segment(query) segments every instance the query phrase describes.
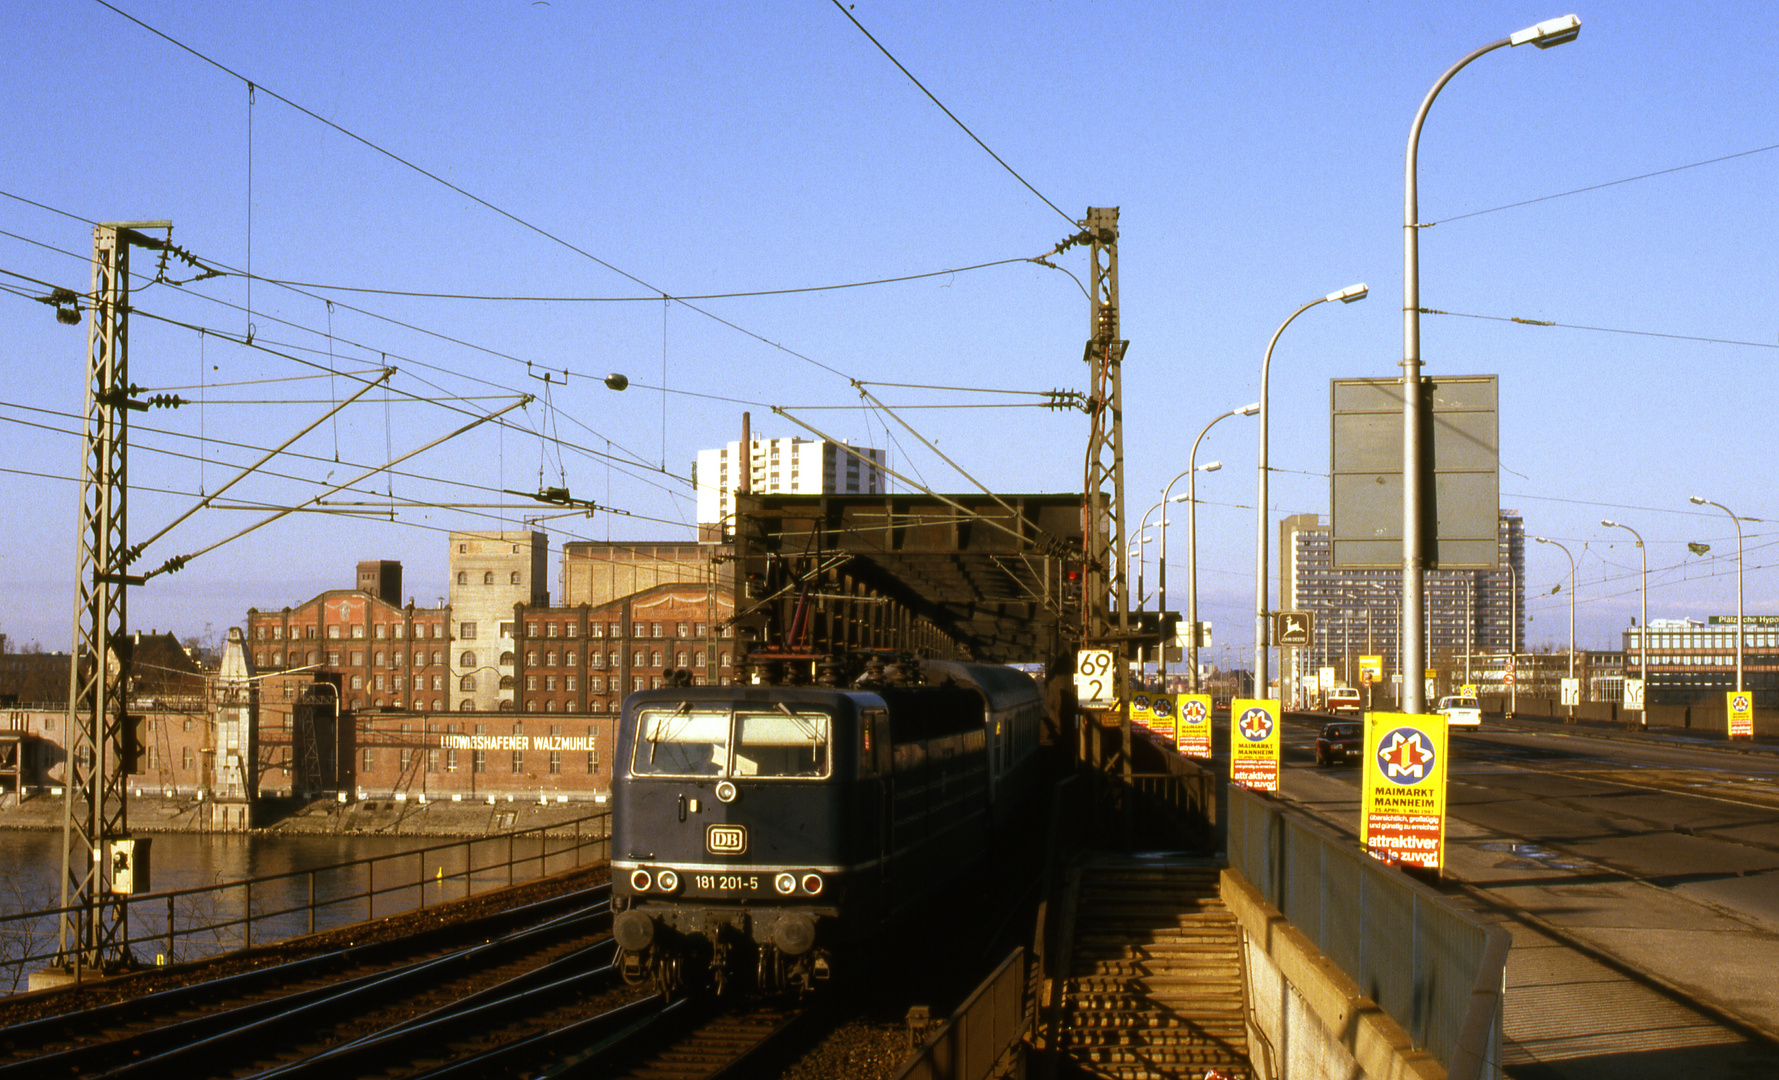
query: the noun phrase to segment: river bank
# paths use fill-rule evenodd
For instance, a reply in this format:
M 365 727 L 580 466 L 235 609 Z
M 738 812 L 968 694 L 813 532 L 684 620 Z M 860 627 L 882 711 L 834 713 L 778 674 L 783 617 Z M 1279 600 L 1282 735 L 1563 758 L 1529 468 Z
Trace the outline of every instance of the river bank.
M 251 834 L 258 835 L 402 836 L 448 838 L 478 837 L 517 830 L 570 826 L 575 820 L 605 813 L 610 805 L 606 800 L 545 802 L 540 800 L 452 801 L 383 798 L 341 802 L 335 799 L 266 798 L 256 803 Z M 172 833 L 217 833 L 209 827 L 211 806 L 193 797 L 129 796 L 125 812 L 133 834 Z M 0 830 L 62 830 L 65 810 L 63 797 L 39 794 L 27 797 L 22 803 L 9 793 L 0 799 Z

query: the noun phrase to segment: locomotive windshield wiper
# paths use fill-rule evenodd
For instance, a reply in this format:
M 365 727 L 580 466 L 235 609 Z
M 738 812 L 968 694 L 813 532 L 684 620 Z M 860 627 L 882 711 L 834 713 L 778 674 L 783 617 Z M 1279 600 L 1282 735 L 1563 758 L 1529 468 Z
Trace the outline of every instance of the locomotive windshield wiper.
M 820 741 L 820 735 L 815 726 L 806 716 L 800 715 L 789 709 L 783 701 L 775 702 L 775 707 L 794 722 L 808 737 L 812 743 Z

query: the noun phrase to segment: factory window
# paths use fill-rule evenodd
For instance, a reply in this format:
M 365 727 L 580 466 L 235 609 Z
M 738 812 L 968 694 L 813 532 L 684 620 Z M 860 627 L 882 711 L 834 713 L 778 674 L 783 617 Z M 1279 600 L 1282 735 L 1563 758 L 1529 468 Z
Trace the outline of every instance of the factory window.
M 327 638 L 335 640 L 340 639 L 340 628 L 338 624 L 330 624 L 327 629 Z
M 515 570 L 510 573 L 510 584 L 516 585 L 521 584 L 521 573 Z
M 577 690 L 577 677 L 571 674 L 564 677 L 564 690 L 572 692 Z
M 570 638 L 574 638 L 578 637 L 578 623 L 571 623 L 566 624 L 564 632 L 566 637 Z
M 515 658 L 514 652 L 503 652 L 499 660 L 500 666 L 507 667 L 513 666 Z
M 559 624 L 553 622 L 546 624 L 545 628 L 547 637 L 554 638 L 558 636 L 559 628 Z
M 359 690 L 363 689 L 363 677 L 360 675 L 352 675 L 350 689 Z
M 556 685 L 557 680 L 555 675 L 545 675 L 545 689 L 548 691 L 553 691 L 557 688 Z
M 538 660 L 538 653 L 534 650 L 528 650 L 526 654 L 526 663 L 528 667 L 533 667 L 537 666 Z
M 459 690 L 463 692 L 473 692 L 477 689 L 476 678 L 472 675 L 464 675 L 460 680 Z
M 459 666 L 463 668 L 474 668 L 478 666 L 478 662 L 477 654 L 472 651 L 464 651 L 460 657 Z
M 596 735 L 596 729 L 592 727 L 587 727 L 587 742 L 588 750 L 586 756 L 586 771 L 590 774 L 596 773 L 598 766 L 598 759 Z
M 514 688 L 514 677 L 509 675 L 501 676 L 499 687 L 502 690 L 510 690 Z
M 463 640 L 474 640 L 477 635 L 477 623 L 472 621 L 464 621 L 459 623 L 459 638 Z
M 192 769 L 194 764 L 192 747 L 183 747 L 182 754 L 182 767 L 187 770 Z
M 676 636 L 683 638 L 687 636 L 688 624 L 684 622 L 679 622 L 676 626 Z
M 577 666 L 578 660 L 578 653 L 573 650 L 566 650 L 564 654 L 564 666 L 573 667 Z
M 443 689 L 443 677 L 440 675 L 434 675 L 432 678 L 432 689 L 436 691 Z
M 600 638 L 604 636 L 604 623 L 592 623 L 589 627 L 590 637 Z
M 655 650 L 650 652 L 650 666 L 655 667 L 660 667 L 663 662 L 663 657 L 661 651 Z
M 528 691 L 535 691 L 537 688 L 537 677 L 534 675 L 527 675 L 526 687 Z
M 361 766 L 361 771 L 367 773 L 373 771 L 374 767 L 374 750 L 367 748 L 362 751 Z
M 389 667 L 400 667 L 403 662 L 403 653 L 398 650 L 391 654 Z
M 457 574 L 457 585 L 468 585 L 468 577 L 467 572 L 461 571 Z
M 515 623 L 511 622 L 501 622 L 498 628 L 500 638 L 509 639 L 514 637 Z
M 386 628 L 385 624 L 376 624 L 373 629 L 373 637 L 376 639 L 383 639 L 386 635 Z

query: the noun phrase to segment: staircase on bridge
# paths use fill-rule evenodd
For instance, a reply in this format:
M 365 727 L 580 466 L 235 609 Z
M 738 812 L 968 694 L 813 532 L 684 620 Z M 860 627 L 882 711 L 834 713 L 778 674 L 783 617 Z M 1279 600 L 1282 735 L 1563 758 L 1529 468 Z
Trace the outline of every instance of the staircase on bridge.
M 1240 927 L 1219 897 L 1219 868 L 1205 863 L 1175 864 L 1124 861 L 1116 865 L 1089 865 L 1081 870 L 1063 995 L 1060 1038 L 1065 1074 L 1126 1080 L 1200 1079 L 1212 1067 L 1232 1077 L 1254 1078 L 1247 1045 L 1245 979 Z

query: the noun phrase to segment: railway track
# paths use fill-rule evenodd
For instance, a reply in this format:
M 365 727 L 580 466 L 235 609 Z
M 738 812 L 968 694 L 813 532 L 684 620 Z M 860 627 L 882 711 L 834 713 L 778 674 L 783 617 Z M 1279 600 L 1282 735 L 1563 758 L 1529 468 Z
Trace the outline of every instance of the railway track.
M 694 999 L 684 999 L 660 1006 L 652 1015 L 636 1020 L 622 1035 L 544 1075 L 567 1077 L 597 1077 L 625 1080 L 706 1080 L 762 1074 L 763 1061 L 781 1052 L 791 1041 L 810 1034 L 826 1011 L 777 1001 L 731 1006 Z
M 474 1060 L 547 1062 L 583 1045 L 561 1040 L 561 1033 L 639 996 L 612 971 L 606 890 L 602 887 L 535 906 L 533 924 L 492 936 L 473 924 L 456 929 L 474 942 L 403 952 L 399 943 L 353 948 L 0 1029 L 0 1080 L 20 1077 L 278 1076 L 429 1076 Z M 597 1039 L 600 1032 L 582 1027 L 577 1034 Z

